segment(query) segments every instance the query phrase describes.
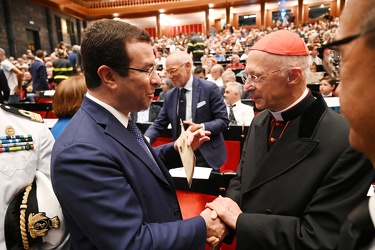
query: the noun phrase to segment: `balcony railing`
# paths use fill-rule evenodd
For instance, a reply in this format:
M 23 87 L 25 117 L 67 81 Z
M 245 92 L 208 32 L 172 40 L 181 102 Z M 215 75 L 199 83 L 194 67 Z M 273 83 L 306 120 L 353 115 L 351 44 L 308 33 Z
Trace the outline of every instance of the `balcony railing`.
M 137 6 L 141 6 L 159 4 L 160 4 L 180 2 L 183 0 L 120 0 L 94 1 L 72 0 L 71 1 L 88 9 L 98 9 L 115 8 L 124 7 Z

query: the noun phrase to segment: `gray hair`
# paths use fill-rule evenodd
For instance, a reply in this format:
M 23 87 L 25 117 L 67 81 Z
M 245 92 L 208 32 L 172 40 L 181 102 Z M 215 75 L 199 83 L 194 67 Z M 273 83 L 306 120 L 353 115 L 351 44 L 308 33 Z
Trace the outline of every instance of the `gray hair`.
M 269 55 L 275 57 L 275 59 L 274 61 L 278 63 L 280 66 L 280 68 L 285 68 L 289 66 L 292 67 L 300 67 L 302 70 L 302 80 L 305 81 L 307 77 L 308 71 L 309 70 L 308 63 L 309 57 L 307 56 L 287 56 L 281 55 L 283 56 L 277 55 Z M 281 71 L 282 74 L 284 74 L 287 72 L 285 71 Z
M 228 76 L 226 75 L 230 76 L 235 82 L 236 77 L 235 73 L 230 69 L 228 69 L 224 71 L 221 76 L 223 77 L 224 76 Z
M 241 99 L 243 92 L 243 87 L 240 83 L 236 82 L 229 82 L 225 85 L 228 87 L 229 86 L 233 86 L 233 90 L 237 93 L 238 93 L 238 94 Z
M 0 48 L 0 53 L 6 55 L 6 53 L 4 49 Z

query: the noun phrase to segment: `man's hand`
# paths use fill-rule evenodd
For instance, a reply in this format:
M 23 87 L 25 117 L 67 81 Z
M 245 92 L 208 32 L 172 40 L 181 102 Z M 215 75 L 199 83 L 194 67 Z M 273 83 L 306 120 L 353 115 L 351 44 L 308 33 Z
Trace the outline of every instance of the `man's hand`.
M 197 124 L 192 122 L 193 121 L 183 121 L 183 123 L 189 125 L 188 130 L 191 130 L 189 131 L 194 132 L 200 129 L 201 129 L 201 124 Z
M 205 222 L 206 222 L 207 236 L 206 242 L 211 246 L 215 246 L 219 244 L 225 237 L 227 234 L 226 226 L 221 219 L 216 216 L 216 214 L 212 215 L 213 211 L 209 209 L 205 209 L 200 215 L 204 218 Z
M 220 196 L 210 203 L 206 203 L 206 207 L 211 209 L 215 211 L 218 217 L 219 216 L 223 221 L 223 222 L 233 229 L 236 229 L 236 226 L 237 220 L 240 214 L 243 213 L 236 202 L 229 198 L 225 198 L 221 196 Z M 210 216 L 214 217 L 214 213 Z
M 201 144 L 205 142 L 210 140 L 209 136 L 211 133 L 210 131 L 196 130 L 195 132 L 191 132 L 190 127 L 183 133 L 182 133 L 178 139 L 178 140 L 175 141 L 174 148 L 178 151 L 179 140 L 181 140 L 181 138 L 180 137 L 185 136 L 185 140 L 187 143 L 187 145 L 191 147 L 193 151 L 194 151 L 199 148 Z

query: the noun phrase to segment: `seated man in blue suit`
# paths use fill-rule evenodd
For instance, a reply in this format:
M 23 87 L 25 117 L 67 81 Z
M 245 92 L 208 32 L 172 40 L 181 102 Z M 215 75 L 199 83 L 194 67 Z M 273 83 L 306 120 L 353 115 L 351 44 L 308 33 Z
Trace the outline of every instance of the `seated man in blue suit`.
M 56 142 L 52 152 L 51 165 L 52 184 L 57 197 L 60 202 L 71 237 L 72 249 L 205 249 L 206 240 L 215 245 L 225 232 L 225 228 L 221 221 L 211 219 L 211 211 L 206 209 L 199 216 L 183 221 L 173 181 L 166 166 L 171 167 L 182 163 L 173 143 L 164 145 L 156 151 L 146 142 L 132 120 L 129 120 L 129 113 L 147 109 L 154 97 L 155 87 L 161 83 L 155 69 L 155 59 L 149 35 L 143 30 L 124 22 L 111 20 L 99 20 L 85 30 L 81 45 L 82 62 L 88 90 L 79 109 Z M 206 132 L 200 131 L 188 134 L 193 149 L 209 139 Z
M 151 143 L 154 142 L 164 129 L 170 124 L 172 125 L 172 136 L 173 140 L 177 139 L 179 135 L 180 119 L 190 126 L 192 132 L 201 129 L 206 130 L 211 132 L 210 141 L 202 144 L 200 148 L 194 152 L 197 158 L 196 162 L 196 166 L 209 167 L 218 170 L 225 162 L 227 155 L 224 139 L 222 132 L 228 129 L 229 122 L 225 104 L 218 88 L 216 84 L 193 76 L 193 61 L 188 53 L 181 51 L 176 51 L 167 57 L 166 66 L 166 73 L 176 87 L 166 93 L 163 106 L 157 118 L 144 134 L 149 138 Z M 180 96 L 185 89 L 185 94 L 186 100 L 184 109 L 180 110 L 182 104 Z

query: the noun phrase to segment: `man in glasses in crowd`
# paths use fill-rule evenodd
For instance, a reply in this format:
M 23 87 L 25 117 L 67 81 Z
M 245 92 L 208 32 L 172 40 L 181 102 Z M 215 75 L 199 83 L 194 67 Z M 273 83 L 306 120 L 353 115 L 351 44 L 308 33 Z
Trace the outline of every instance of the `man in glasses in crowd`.
M 349 140 L 351 145 L 359 151 L 364 153 L 370 160 L 375 167 L 375 134 L 374 130 L 375 122 L 374 116 L 375 98 L 375 86 L 373 80 L 374 75 L 375 49 L 375 6 L 373 1 L 366 0 L 360 1 L 351 0 L 347 2 L 340 18 L 340 28 L 335 37 L 335 41 L 327 45 L 327 49 L 325 55 L 334 55 L 340 59 L 339 66 L 340 71 L 330 75 L 339 78 L 340 83 L 336 91 L 339 93 L 342 114 L 347 118 L 351 126 L 349 134 Z M 374 240 L 375 232 L 375 196 L 369 198 L 363 197 L 364 199 L 348 216 L 348 218 L 341 230 L 341 236 L 339 246 L 339 250 L 364 249 L 375 249 L 375 244 Z M 332 60 L 325 60 L 324 64 L 330 70 L 338 68 L 330 66 L 327 62 L 332 62 Z M 360 16 L 353 15 L 353 8 L 360 14 Z M 350 195 L 349 191 L 346 195 Z
M 194 132 L 199 129 L 206 130 L 211 132 L 210 141 L 201 145 L 199 149 L 195 151 L 196 159 L 196 166 L 205 167 L 210 167 L 217 170 L 224 164 L 227 154 L 222 132 L 228 129 L 228 118 L 225 104 L 218 88 L 216 84 L 193 76 L 193 61 L 188 53 L 181 51 L 176 51 L 167 57 L 166 66 L 166 74 L 173 82 L 175 88 L 166 93 L 163 106 L 157 118 L 144 134 L 149 138 L 152 144 L 165 128 L 166 130 L 170 123 L 172 127 L 172 137 L 174 141 L 179 137 L 180 125 L 180 120 L 184 121 L 184 123 L 190 126 L 190 130 Z
M 348 141 L 349 125 L 345 119 L 328 107 L 320 94 L 311 92 L 306 86 L 306 77 L 308 69 L 308 51 L 306 46 L 296 34 L 282 29 L 265 36 L 252 47 L 248 55 L 245 78 L 245 90 L 249 91 L 258 109 L 265 110 L 255 116 L 249 130 L 238 170 L 227 191 L 227 197 L 220 197 L 206 206 L 215 210 L 218 216 L 237 234 L 237 249 L 265 249 L 269 250 L 316 249 L 335 249 L 338 243 L 340 228 L 348 214 L 359 200 L 366 196 L 373 174 L 370 162 L 361 154 L 351 148 Z
M 212 245 L 225 231 L 224 224 L 210 218 L 212 212 L 207 208 L 199 216 L 183 221 L 173 181 L 166 167 L 181 165 L 180 157 L 173 143 L 164 145 L 156 151 L 146 142 L 133 121 L 129 120 L 129 113 L 147 109 L 154 97 L 155 87 L 160 84 L 160 79 L 156 72 L 154 55 L 150 38 L 146 31 L 124 22 L 111 20 L 99 20 L 85 30 L 81 45 L 82 62 L 88 90 L 79 109 L 56 142 L 51 156 L 51 172 L 53 188 L 60 202 L 71 236 L 72 248 L 81 250 L 90 249 L 205 249 L 206 236 Z M 203 142 L 208 140 L 208 132 L 198 131 L 194 133 L 188 133 L 186 140 L 195 149 Z

